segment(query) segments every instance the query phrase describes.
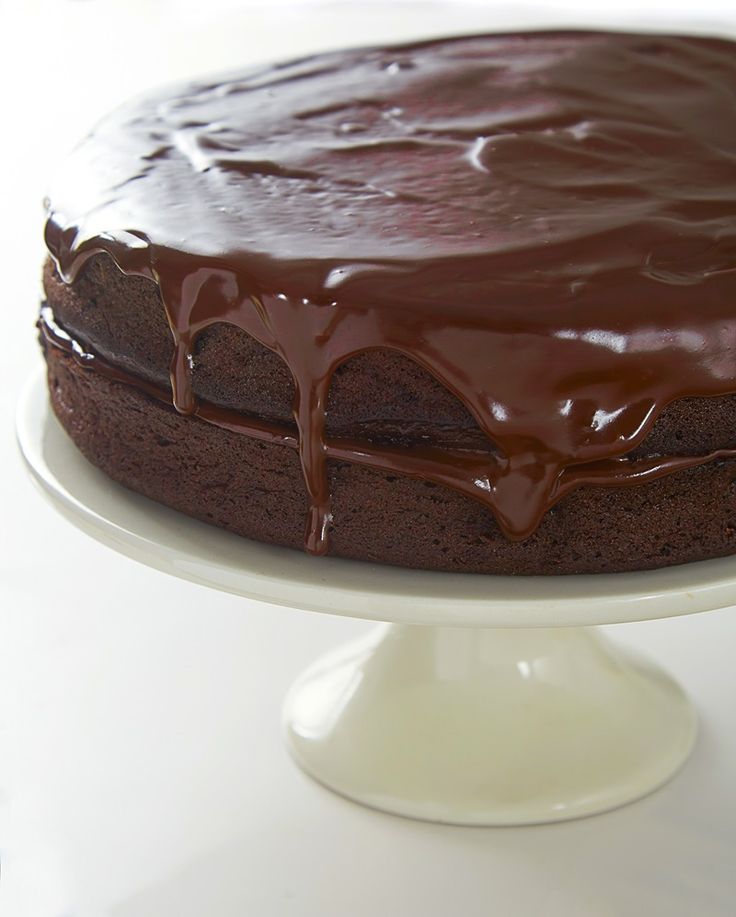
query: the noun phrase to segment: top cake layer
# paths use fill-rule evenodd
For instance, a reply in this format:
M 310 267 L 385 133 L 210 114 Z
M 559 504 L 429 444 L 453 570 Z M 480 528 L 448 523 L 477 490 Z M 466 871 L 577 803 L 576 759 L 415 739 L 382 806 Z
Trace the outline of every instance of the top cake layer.
M 331 374 L 341 361 L 360 351 L 384 346 L 412 356 L 460 398 L 500 452 L 489 468 L 430 456 L 444 468 L 434 476 L 488 504 L 510 537 L 525 537 L 556 498 L 580 483 L 617 483 L 667 471 L 667 459 L 633 468 L 618 461 L 644 438 L 663 406 L 680 397 L 736 392 L 736 44 L 713 39 L 592 33 L 534 33 L 472 37 L 324 55 L 211 83 L 190 85 L 133 103 L 105 120 L 68 160 L 52 192 L 47 229 L 48 246 L 68 280 L 94 252 L 109 252 L 123 271 L 153 277 L 160 288 L 176 343 L 173 377 L 176 405 L 194 412 L 189 379 L 192 339 L 207 325 L 230 320 L 284 357 L 295 377 L 302 462 L 313 505 L 313 540 L 322 538 L 329 524 L 329 498 L 324 485 L 324 401 Z M 404 470 L 433 476 L 416 457 Z

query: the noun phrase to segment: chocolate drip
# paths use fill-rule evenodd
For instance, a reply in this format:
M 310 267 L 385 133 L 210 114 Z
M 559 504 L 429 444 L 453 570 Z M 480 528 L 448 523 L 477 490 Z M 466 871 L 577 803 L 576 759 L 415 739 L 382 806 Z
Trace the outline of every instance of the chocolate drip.
M 174 406 L 201 419 L 298 448 L 310 503 L 305 546 L 323 554 L 331 517 L 326 461 L 330 456 L 433 480 L 471 496 L 491 509 L 509 539 L 527 538 L 553 503 L 578 485 L 626 485 L 731 454 L 629 461 L 624 456 L 643 441 L 662 409 L 676 398 L 736 393 L 736 44 L 709 39 L 584 33 L 535 33 L 512 36 L 484 36 L 327 55 L 134 103 L 111 116 L 72 155 L 51 198 L 45 238 L 61 273 L 71 283 L 89 255 L 105 251 L 123 271 L 154 279 L 160 290 L 175 344 L 171 374 Z M 324 434 L 329 380 L 342 361 L 375 347 L 394 349 L 421 364 L 464 403 L 499 452 L 493 456 L 427 447 L 402 449 L 330 440 Z M 195 402 L 192 390 L 193 342 L 203 329 L 216 322 L 231 322 L 283 357 L 294 377 L 297 438 L 281 429 Z
M 449 487 L 492 508 L 487 487 L 481 486 L 488 459 L 487 454 L 420 446 L 405 449 L 358 442 L 346 438 L 332 439 L 325 437 L 322 442 L 325 457 L 364 465 L 379 470 L 416 477 Z M 558 481 L 550 498 L 550 507 L 576 487 L 585 485 L 606 486 L 624 486 L 642 483 L 676 472 L 718 460 L 736 457 L 736 448 L 716 450 L 700 456 L 660 456 L 648 459 L 631 460 L 622 458 L 592 463 L 574 473 L 569 469 Z M 171 405 L 171 397 L 167 391 L 111 364 L 82 346 L 57 324 L 49 307 L 43 307 L 38 323 L 38 328 L 46 344 L 60 349 L 72 357 L 85 369 L 95 371 L 113 380 L 139 389 L 164 404 Z M 301 437 L 294 435 L 286 425 L 266 421 L 207 403 L 199 403 L 191 413 L 199 419 L 234 433 L 299 450 Z

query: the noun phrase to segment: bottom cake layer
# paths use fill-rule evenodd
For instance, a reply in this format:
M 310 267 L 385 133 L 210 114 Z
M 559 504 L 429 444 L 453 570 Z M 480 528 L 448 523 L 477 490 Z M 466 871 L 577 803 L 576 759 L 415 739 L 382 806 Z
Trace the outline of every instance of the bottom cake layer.
M 569 494 L 548 512 L 536 534 L 522 542 L 510 542 L 502 535 L 492 515 L 478 503 L 430 482 L 386 474 L 354 464 L 330 461 L 329 474 L 334 517 L 329 553 L 339 556 L 408 567 L 460 572 L 511 574 L 560 574 L 625 571 L 654 568 L 736 553 L 736 460 L 714 462 L 636 486 L 603 488 L 586 487 Z M 121 484 L 184 513 L 249 538 L 302 549 L 308 503 L 298 457 L 293 450 L 225 430 L 201 420 L 183 416 L 138 389 L 84 368 L 65 352 L 48 345 L 46 352 L 51 403 L 59 420 L 85 457 Z

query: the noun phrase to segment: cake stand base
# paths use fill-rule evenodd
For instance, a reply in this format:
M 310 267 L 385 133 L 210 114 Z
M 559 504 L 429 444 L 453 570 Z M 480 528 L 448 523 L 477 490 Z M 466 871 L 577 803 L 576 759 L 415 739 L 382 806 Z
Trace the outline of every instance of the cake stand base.
M 663 784 L 681 767 L 693 746 L 696 730 L 695 711 L 677 683 L 651 663 L 610 642 L 596 627 L 482 629 L 384 624 L 362 639 L 322 658 L 304 673 L 289 692 L 284 709 L 287 744 L 299 765 L 322 784 L 363 804 L 403 816 L 462 825 L 519 825 L 563 820 L 599 813 L 637 799 Z

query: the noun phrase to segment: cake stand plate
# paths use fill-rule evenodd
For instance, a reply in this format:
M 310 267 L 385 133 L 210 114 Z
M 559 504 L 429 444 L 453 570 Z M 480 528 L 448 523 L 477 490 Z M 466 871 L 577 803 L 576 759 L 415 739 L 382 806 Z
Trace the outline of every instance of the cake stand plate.
M 655 571 L 610 575 L 547 577 L 508 577 L 416 571 L 331 558 L 312 558 L 292 550 L 253 542 L 196 521 L 123 488 L 86 462 L 58 423 L 49 406 L 42 371 L 28 382 L 18 406 L 17 433 L 21 451 L 32 476 L 55 507 L 79 528 L 118 551 L 155 568 L 209 587 L 271 603 L 386 622 L 363 639 L 321 658 L 298 679 L 284 703 L 284 729 L 289 750 L 305 771 L 327 786 L 359 802 L 397 814 L 454 824 L 503 825 L 556 821 L 601 812 L 636 799 L 666 782 L 686 760 L 694 741 L 697 717 L 679 685 L 653 664 L 610 642 L 594 625 L 642 620 L 709 610 L 736 604 L 736 559 L 728 558 Z

